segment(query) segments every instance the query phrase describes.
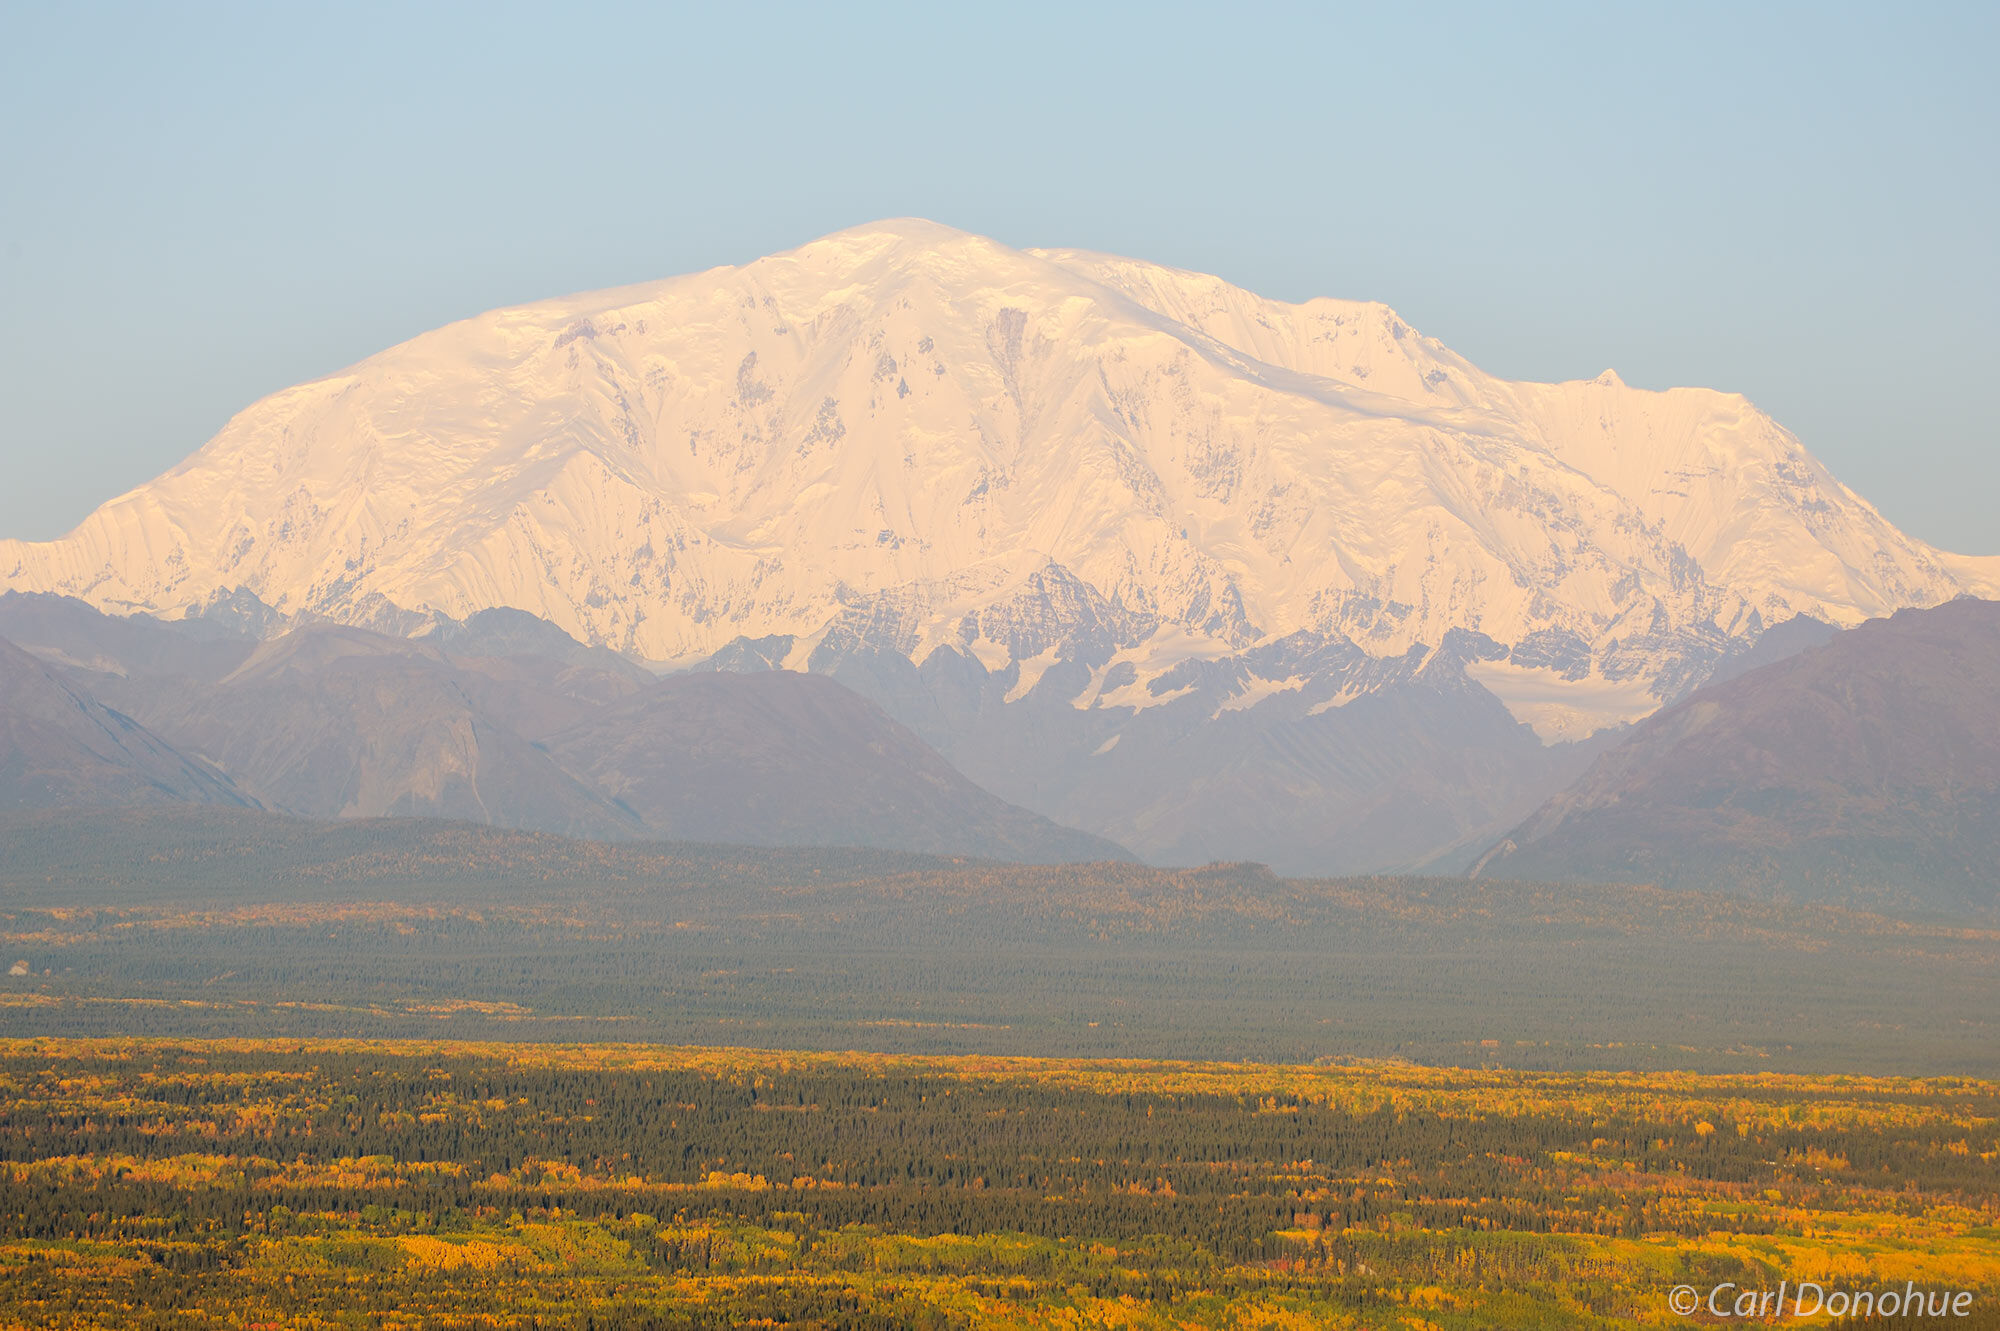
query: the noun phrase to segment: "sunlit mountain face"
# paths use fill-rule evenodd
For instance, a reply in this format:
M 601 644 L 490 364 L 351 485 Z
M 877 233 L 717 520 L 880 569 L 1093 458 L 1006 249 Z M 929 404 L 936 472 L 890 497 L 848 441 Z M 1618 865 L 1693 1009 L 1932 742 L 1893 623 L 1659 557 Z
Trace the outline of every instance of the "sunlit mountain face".
M 1292 872 L 1463 866 L 1580 771 L 1614 732 L 1682 696 L 1771 627 L 1802 616 L 1834 626 L 2000 587 L 2000 562 L 1944 554 L 1900 533 L 1743 397 L 1701 389 L 1633 390 L 1615 376 L 1547 386 L 1494 379 L 1376 303 L 1270 301 L 1205 275 L 1079 251 L 1016 250 L 925 221 L 869 225 L 743 266 L 487 313 L 253 404 L 189 460 L 49 543 L 0 542 L 0 587 L 74 596 L 113 613 L 246 614 L 266 633 L 320 620 L 408 635 L 508 606 L 655 668 L 794 669 L 832 675 L 872 700 L 996 795 L 1160 859 L 1261 858 Z

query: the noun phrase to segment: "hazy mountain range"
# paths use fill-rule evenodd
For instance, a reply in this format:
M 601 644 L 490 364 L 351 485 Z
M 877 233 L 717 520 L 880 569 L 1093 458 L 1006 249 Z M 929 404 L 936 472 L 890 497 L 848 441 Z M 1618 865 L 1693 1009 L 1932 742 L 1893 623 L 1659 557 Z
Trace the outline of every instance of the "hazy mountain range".
M 594 653 L 525 616 L 499 610 L 419 640 L 315 624 L 264 641 L 203 622 L 107 617 L 75 600 L 8 594 L 0 602 L 0 810 L 127 807 L 170 802 L 245 805 L 309 818 L 440 817 L 596 838 L 667 838 L 773 845 L 864 845 L 1028 861 L 1128 859 L 1123 848 L 1007 804 L 974 785 L 881 710 L 831 681 L 795 673 L 656 677 L 608 653 Z
M 2000 590 L 2000 560 L 1942 553 L 1900 533 L 1745 398 L 1702 389 L 1634 390 L 1612 375 L 1552 386 L 1494 379 L 1375 303 L 1267 301 L 1212 277 L 1078 251 L 1020 251 L 923 221 L 860 227 L 745 266 L 499 311 L 451 325 L 249 407 L 189 460 L 49 543 L 0 542 L 0 586 L 239 632 L 246 654 L 202 689 L 125 708 L 115 673 L 72 680 L 235 782 L 295 811 L 426 811 L 601 836 L 741 813 L 744 827 L 831 796 L 850 769 L 950 801 L 1003 844 L 1024 809 L 1171 863 L 1253 857 L 1292 873 L 1465 867 L 1585 772 L 1622 733 L 1715 675 L 1872 617 Z M 663 758 L 698 717 L 734 786 L 691 778 Z M 519 611 L 506 651 L 453 641 L 498 608 Z M 800 784 L 765 809 L 736 798 L 796 770 Z M 797 672 L 829 676 L 885 712 L 812 684 Z M 763 685 L 693 678 L 783 669 Z M 907 827 L 918 803 L 888 803 L 881 821 Z M 865 826 L 853 803 L 826 826 Z

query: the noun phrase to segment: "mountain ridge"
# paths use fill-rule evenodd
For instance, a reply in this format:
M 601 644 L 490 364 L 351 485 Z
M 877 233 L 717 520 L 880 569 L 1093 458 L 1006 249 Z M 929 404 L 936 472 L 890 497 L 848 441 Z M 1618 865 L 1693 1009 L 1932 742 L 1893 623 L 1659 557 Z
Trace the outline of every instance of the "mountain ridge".
M 1007 803 L 975 784 L 879 709 L 833 680 L 800 675 L 656 677 L 614 655 L 573 642 L 553 626 L 505 611 L 437 623 L 422 637 L 395 637 L 349 626 L 311 623 L 261 641 L 226 624 L 109 617 L 77 600 L 0 593 L 0 807 L 116 807 L 132 803 L 232 802 L 308 819 L 450 818 L 507 829 L 620 841 L 667 837 L 771 846 L 846 844 L 1040 862 L 1131 859 L 1127 849 Z M 9 776 L 84 769 L 63 798 L 37 797 Z M 52 744 L 47 718 L 64 721 L 67 746 Z M 106 755 L 105 734 L 134 739 Z
M 1485 853 L 1472 868 L 1474 877 L 1651 882 L 1670 888 L 1726 888 L 1778 896 L 1991 911 L 1999 904 L 1994 867 L 2000 852 L 2000 602 L 1966 598 L 1873 620 L 1775 662 L 1708 684 L 1646 721 Z

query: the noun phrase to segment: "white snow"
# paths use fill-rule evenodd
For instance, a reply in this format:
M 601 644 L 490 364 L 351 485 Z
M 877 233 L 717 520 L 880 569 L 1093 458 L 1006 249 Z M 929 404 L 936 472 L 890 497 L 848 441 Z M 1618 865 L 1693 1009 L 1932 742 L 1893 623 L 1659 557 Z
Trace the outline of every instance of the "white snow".
M 0 587 L 75 595 L 108 610 L 176 614 L 241 586 L 280 610 L 367 623 L 386 605 L 463 616 L 488 606 L 518 606 L 582 637 L 657 663 L 694 661 L 742 636 L 794 635 L 793 664 L 838 620 L 917 659 L 950 644 L 1001 670 L 1016 651 L 1036 662 L 1094 632 L 1078 598 L 1029 590 L 1052 567 L 1142 626 L 1120 654 L 1139 677 L 1106 694 L 1101 672 L 1078 706 L 1158 706 L 1149 682 L 1188 656 L 1216 659 L 1295 630 L 1346 636 L 1384 657 L 1471 627 L 1508 646 L 1550 628 L 1576 636 L 1594 660 L 1582 684 L 1482 668 L 1482 677 L 1547 736 L 1628 717 L 1641 695 L 1599 686 L 1603 653 L 1654 642 L 1634 689 L 1647 689 L 1674 655 L 1674 635 L 1735 634 L 1803 612 L 1842 624 L 1969 591 L 2000 594 L 2000 560 L 1947 556 L 1901 534 L 1745 398 L 1701 389 L 1634 390 L 1612 374 L 1565 384 L 1512 383 L 1489 376 L 1377 303 L 1268 300 L 1205 275 L 1073 250 L 1021 251 L 925 221 L 864 225 L 744 266 L 496 311 L 447 326 L 246 408 L 192 458 L 51 542 L 0 541 Z
M 1019 661 L 1019 675 L 1015 683 L 1004 696 L 1004 702 L 1014 702 L 1032 692 L 1048 669 L 1060 659 L 1062 649 L 1052 646 L 1032 657 Z
M 1504 661 L 1481 661 L 1468 664 L 1467 673 L 1501 701 L 1516 720 L 1531 727 L 1545 743 L 1581 740 L 1603 728 L 1635 722 L 1652 713 L 1661 704 L 1644 679 L 1613 681 L 1597 676 L 1572 681 L 1552 670 L 1527 667 Z
M 1305 676 L 1293 676 L 1281 679 L 1271 679 L 1252 677 L 1244 682 L 1238 690 L 1220 703 L 1213 719 L 1225 713 L 1249 709 L 1269 698 L 1279 694 L 1303 689 L 1311 681 Z

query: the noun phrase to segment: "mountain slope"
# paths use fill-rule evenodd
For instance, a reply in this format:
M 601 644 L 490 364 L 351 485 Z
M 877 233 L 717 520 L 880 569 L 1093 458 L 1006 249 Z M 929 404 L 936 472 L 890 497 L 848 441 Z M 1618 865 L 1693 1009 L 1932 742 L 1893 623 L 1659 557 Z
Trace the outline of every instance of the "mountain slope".
M 143 714 L 178 743 L 210 756 L 274 810 L 318 818 L 417 816 L 452 818 L 575 835 L 626 837 L 641 831 L 639 821 L 581 784 L 499 718 L 478 705 L 446 656 L 427 646 L 338 626 L 314 626 L 271 639 L 210 690 L 154 697 Z
M 2000 905 L 2000 647 L 2000 603 L 1967 599 L 1868 623 L 1786 660 L 1702 689 L 1647 722 L 1511 834 L 1478 867 L 1482 877 L 1656 882 L 1670 886 L 1745 889 L 1807 897 L 1917 900 L 1941 907 Z
M 831 679 L 792 672 L 691 674 L 670 678 L 546 741 L 549 752 L 577 776 L 634 811 L 654 833 L 667 837 L 764 845 L 858 845 L 1025 861 L 1127 859 L 1123 848 L 1009 805 L 971 783 L 913 734 Z
M 896 652 L 829 637 L 807 663 L 877 702 L 946 754 L 968 777 L 1012 801 L 1142 850 L 1152 862 L 1178 865 L 1251 858 L 1300 876 L 1383 866 L 1454 872 L 1583 770 L 1603 741 L 1547 745 L 1467 675 L 1467 667 L 1503 648 L 1477 636 L 1454 631 L 1443 646 L 1385 660 L 1350 643 L 1297 635 L 1226 657 L 1187 660 L 1147 682 L 1130 661 L 1033 661 L 994 672 L 955 652 L 937 651 L 918 666 Z M 786 639 L 723 655 L 725 668 L 746 671 L 785 651 Z
M 0 809 L 102 808 L 184 803 L 246 807 L 253 802 L 207 765 L 179 751 L 133 720 L 103 705 L 41 661 L 0 638 Z

